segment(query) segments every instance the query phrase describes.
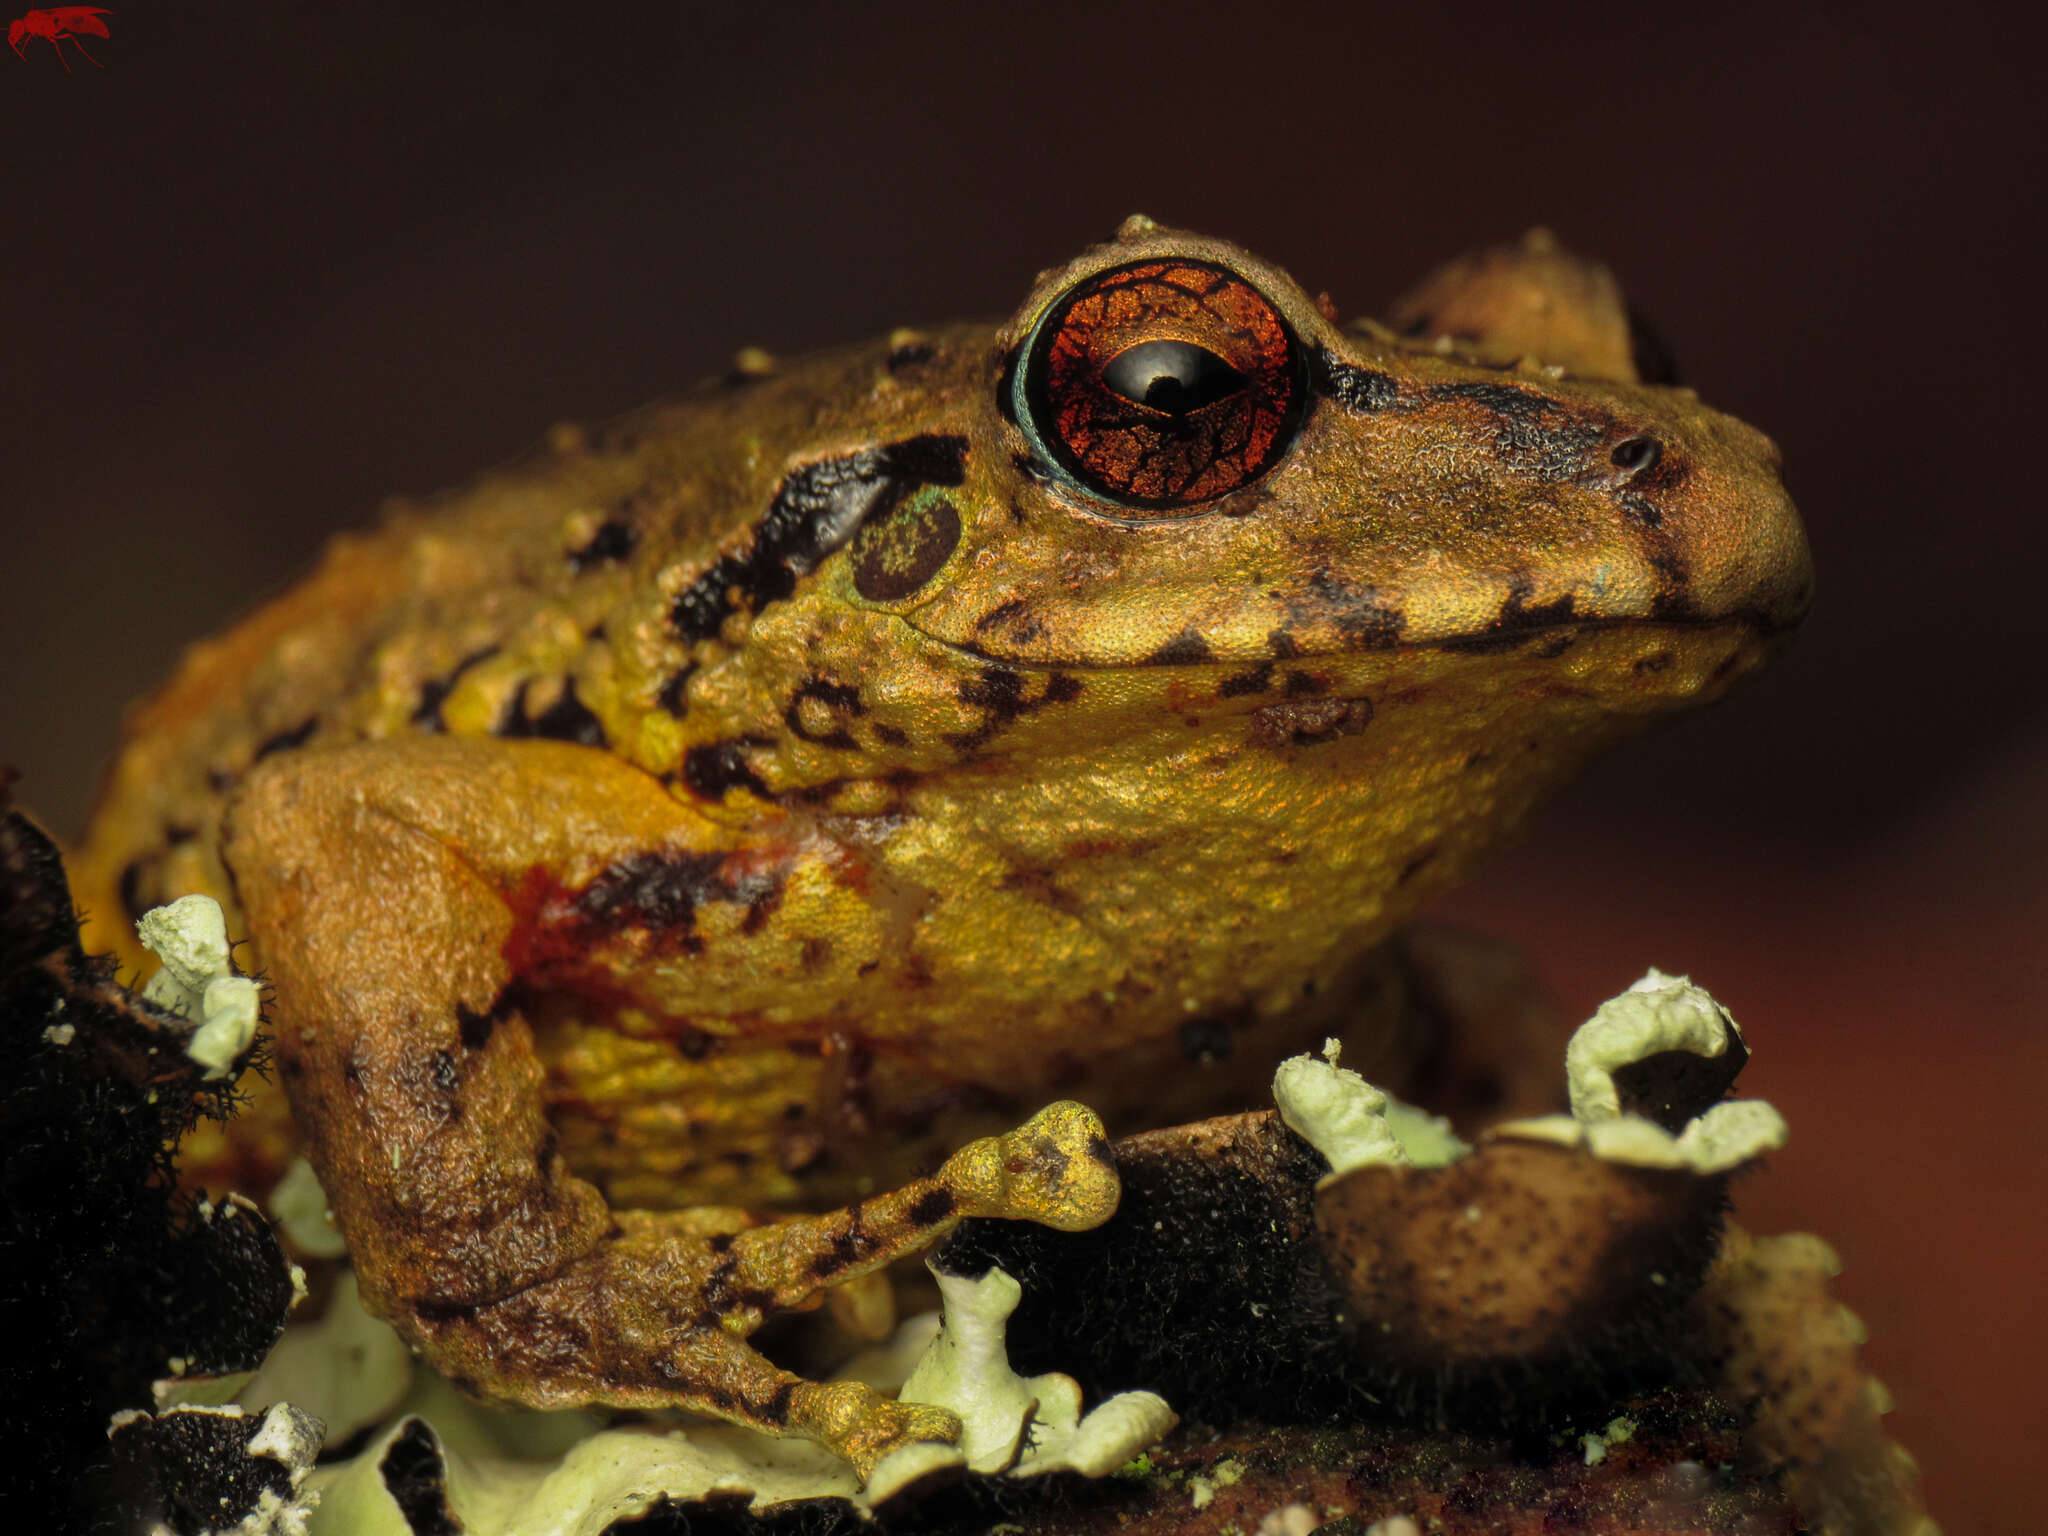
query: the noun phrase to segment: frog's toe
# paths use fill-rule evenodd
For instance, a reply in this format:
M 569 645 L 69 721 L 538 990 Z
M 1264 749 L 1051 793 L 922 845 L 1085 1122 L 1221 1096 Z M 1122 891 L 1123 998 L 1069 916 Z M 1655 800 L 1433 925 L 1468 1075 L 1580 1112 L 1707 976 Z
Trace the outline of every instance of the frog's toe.
M 1061 1230 L 1076 1231 L 1096 1227 L 1113 1215 L 1120 1197 L 1121 1184 L 1101 1120 L 1085 1106 L 1069 1101 L 1047 1106 L 1023 1126 L 995 1142 L 991 1161 L 1001 1189 L 992 1214 L 1038 1222 Z
M 962 1421 L 951 1411 L 930 1404 L 902 1403 L 881 1397 L 859 1382 L 839 1382 L 811 1387 L 803 1407 L 809 1433 L 850 1463 L 865 1484 L 877 1464 L 888 1454 L 907 1445 L 919 1443 L 956 1444 L 962 1435 Z

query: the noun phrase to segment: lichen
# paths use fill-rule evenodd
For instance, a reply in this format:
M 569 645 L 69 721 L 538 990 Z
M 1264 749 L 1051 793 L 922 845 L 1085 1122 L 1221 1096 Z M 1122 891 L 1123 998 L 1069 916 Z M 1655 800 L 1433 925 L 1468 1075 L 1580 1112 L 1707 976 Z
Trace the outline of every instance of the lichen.
M 484 1408 L 461 1399 L 432 1373 L 418 1373 L 391 1421 L 360 1455 L 319 1475 L 326 1497 L 314 1536 L 406 1536 L 405 1491 L 425 1477 L 445 1500 L 449 1518 L 474 1536 L 533 1536 L 560 1531 L 594 1532 L 668 1502 L 735 1497 L 757 1511 L 827 1498 L 858 1510 L 871 1510 L 935 1475 L 966 1471 L 1029 1478 L 1058 1470 L 1098 1478 L 1120 1470 L 1172 1428 L 1176 1419 L 1163 1400 L 1150 1393 L 1122 1394 L 1082 1415 L 1080 1387 L 1066 1375 L 1018 1376 L 1007 1360 L 1003 1331 L 1021 1292 L 1011 1277 L 995 1270 L 975 1280 L 939 1274 L 945 1319 L 911 1318 L 889 1343 L 855 1357 L 844 1372 L 885 1390 L 901 1385 L 904 1399 L 949 1407 L 966 1426 L 962 1444 L 909 1446 L 884 1459 L 863 1489 L 844 1462 L 809 1442 L 773 1439 L 743 1428 L 665 1417 L 607 1427 L 581 1412 L 545 1414 Z M 331 1320 L 291 1333 L 279 1351 L 292 1362 L 253 1386 L 317 1392 L 323 1351 L 333 1369 L 362 1344 L 360 1327 Z
M 136 926 L 141 943 L 163 962 L 142 989 L 144 997 L 178 1016 L 197 1022 L 186 1046 L 187 1055 L 204 1068 L 207 1080 L 218 1080 L 232 1075 L 254 1040 L 260 1017 L 260 990 L 256 982 L 235 972 L 222 909 L 212 897 L 190 894 L 144 914 Z

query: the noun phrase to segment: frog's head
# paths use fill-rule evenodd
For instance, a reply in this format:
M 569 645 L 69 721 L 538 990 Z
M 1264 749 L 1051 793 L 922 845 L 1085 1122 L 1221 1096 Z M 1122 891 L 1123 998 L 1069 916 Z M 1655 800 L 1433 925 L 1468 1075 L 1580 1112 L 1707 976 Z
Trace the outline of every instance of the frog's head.
M 1811 583 L 1806 547 L 1768 439 L 1678 388 L 1639 382 L 1624 349 L 1617 358 L 1585 339 L 1608 292 L 1539 292 L 1543 325 L 1516 305 L 1464 338 L 1408 340 L 1369 322 L 1346 329 L 1285 273 L 1229 244 L 1131 221 L 1115 240 L 1046 275 L 1000 337 L 961 497 L 977 513 L 944 566 L 895 610 L 923 634 L 990 661 L 1021 667 L 1127 671 L 1210 662 L 1250 668 L 1428 649 L 1503 654 L 1618 625 L 1720 628 L 1762 639 L 1789 629 L 1806 607 Z M 1445 313 L 1514 274 L 1540 283 L 1544 268 L 1605 278 L 1537 241 L 1504 273 L 1501 261 L 1440 276 L 1434 310 Z M 1557 352 L 1489 360 L 1487 343 L 1517 324 L 1527 341 L 1555 335 Z M 865 529 L 877 560 L 889 528 Z
M 1284 272 L 1234 246 L 1132 219 L 1112 241 L 1043 276 L 1015 317 L 997 331 L 934 333 L 883 393 L 900 428 L 866 459 L 836 461 L 876 483 L 818 576 L 816 609 L 754 633 L 807 680 L 768 701 L 798 728 L 770 763 L 775 787 L 842 781 L 861 759 L 979 791 L 1007 761 L 1050 783 L 1063 759 L 1108 799 L 1145 802 L 1175 825 L 1214 816 L 1217 796 L 1316 781 L 1336 796 L 1433 786 L 1408 808 L 1413 856 L 1464 823 L 1499 825 L 1624 725 L 1713 694 L 1761 660 L 1808 606 L 1809 556 L 1768 439 L 1678 387 L 1643 381 L 1630 357 L 1628 313 L 1603 270 L 1560 253 L 1545 237 L 1442 272 L 1408 304 L 1409 335 L 1367 321 L 1347 327 Z M 1382 823 L 1356 834 L 1399 843 Z
M 1628 315 L 1604 270 L 1564 255 L 1544 236 L 1444 271 L 1407 306 L 1413 339 L 1367 321 L 1346 328 L 1284 272 L 1230 244 L 1130 220 L 1114 240 L 1043 276 L 1017 315 L 931 397 L 930 429 L 885 448 L 886 472 L 825 583 L 848 609 L 900 620 L 901 676 L 870 654 L 862 689 L 934 706 L 933 688 L 974 712 L 1039 696 L 1069 708 L 1059 735 L 1070 741 L 1094 707 L 1171 694 L 1176 715 L 1248 715 L 1291 698 L 1370 695 L 1397 680 L 1514 679 L 1518 688 L 1593 696 L 1635 715 L 1696 698 L 1752 666 L 1801 617 L 1811 594 L 1808 552 L 1768 438 L 1679 388 L 1640 381 L 1630 359 Z

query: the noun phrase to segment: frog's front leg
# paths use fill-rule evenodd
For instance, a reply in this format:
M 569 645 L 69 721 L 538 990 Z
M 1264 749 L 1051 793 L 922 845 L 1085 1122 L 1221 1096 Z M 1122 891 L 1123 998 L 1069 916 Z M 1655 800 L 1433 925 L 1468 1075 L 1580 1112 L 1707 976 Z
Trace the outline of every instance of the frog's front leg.
M 601 752 L 565 744 L 426 738 L 275 757 L 253 772 L 232 806 L 222 846 L 261 959 L 276 989 L 277 1065 L 370 1306 L 456 1383 L 482 1395 L 537 1406 L 682 1407 L 820 1440 L 865 1472 L 896 1444 L 958 1435 L 951 1414 L 887 1401 L 854 1384 L 814 1385 L 775 1368 L 742 1342 L 769 1315 L 917 1249 L 967 1215 L 1024 1218 L 1074 1230 L 1098 1224 L 1113 1211 L 1119 1191 L 1099 1122 L 1079 1105 L 1056 1105 L 1016 1132 L 963 1147 L 931 1178 L 840 1211 L 711 1236 L 686 1213 L 609 1212 L 602 1195 L 563 1164 L 541 1105 L 542 1072 L 520 1004 L 522 985 L 574 985 L 573 957 L 549 942 L 548 923 L 569 924 L 575 903 L 514 912 L 514 896 L 536 884 L 571 892 L 634 858 L 710 859 L 741 847 L 735 836 L 690 813 L 649 777 Z M 557 957 L 559 974 L 519 974 L 512 955 Z

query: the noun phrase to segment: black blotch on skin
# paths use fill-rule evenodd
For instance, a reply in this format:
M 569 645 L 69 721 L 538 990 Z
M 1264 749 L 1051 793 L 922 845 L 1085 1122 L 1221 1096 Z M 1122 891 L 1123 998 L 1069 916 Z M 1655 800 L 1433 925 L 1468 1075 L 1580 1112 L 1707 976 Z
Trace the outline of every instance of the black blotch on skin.
M 741 605 L 756 613 L 793 593 L 797 580 L 854 537 L 865 520 L 885 516 L 913 491 L 926 484 L 957 486 L 964 481 L 967 444 L 965 437 L 929 434 L 804 466 L 785 477 L 745 548 L 721 556 L 676 597 L 671 614 L 673 628 L 685 643 L 716 637 L 727 615 Z
M 1293 699 L 1321 694 L 1328 688 L 1328 682 L 1325 678 L 1303 670 L 1295 669 L 1288 672 L 1285 679 L 1284 688 L 1285 697 Z
M 937 355 L 936 348 L 930 342 L 916 341 L 893 348 L 887 356 L 886 367 L 893 374 L 928 363 Z
M 1665 671 L 1673 664 L 1674 658 L 1670 651 L 1660 651 L 1637 659 L 1632 670 L 1644 674 L 1656 674 Z
M 793 1402 L 794 1382 L 782 1382 L 767 1400 L 754 1406 L 755 1416 L 763 1422 L 781 1424 L 787 1421 Z
M 1661 528 L 1663 520 L 1662 512 L 1650 499 L 1634 489 L 1616 492 L 1616 498 L 1623 508 L 1647 527 L 1653 529 Z
M 585 545 L 569 553 L 568 557 L 575 572 L 580 575 L 596 565 L 624 560 L 632 553 L 638 542 L 638 530 L 631 524 L 614 516 L 602 522 Z
M 959 545 L 962 527 L 958 511 L 949 499 L 939 496 L 896 511 L 870 514 L 860 529 L 851 553 L 853 582 L 858 595 L 871 602 L 896 602 L 920 590 L 945 565 Z
M 1302 604 L 1297 617 L 1327 620 L 1353 646 L 1368 649 L 1390 648 L 1399 642 L 1405 620 L 1400 610 L 1382 599 L 1375 588 L 1358 585 L 1325 571 L 1318 571 L 1309 576 L 1308 589 L 1315 602 Z
M 1524 572 L 1512 579 L 1509 593 L 1496 617 L 1484 629 L 1467 636 L 1451 637 L 1440 642 L 1442 649 L 1477 654 L 1488 654 L 1515 648 L 1529 632 L 1571 622 L 1575 616 L 1575 598 L 1569 591 L 1546 603 L 1532 604 L 1527 600 L 1534 588 L 1533 578 Z
M 308 740 L 318 726 L 317 716 L 310 716 L 294 726 L 277 732 L 263 740 L 255 749 L 252 760 L 259 761 L 273 754 L 298 748 Z
M 1228 1021 L 1220 1017 L 1206 1016 L 1185 1021 L 1178 1029 L 1178 1043 L 1183 1058 L 1190 1063 L 1202 1064 L 1226 1060 L 1233 1050 L 1233 1039 Z
M 457 1087 L 459 1079 L 453 1052 L 446 1049 L 435 1050 L 432 1056 L 431 1076 L 434 1086 L 442 1092 L 452 1092 Z
M 1276 628 L 1267 635 L 1268 645 L 1274 657 L 1280 660 L 1292 659 L 1300 655 L 1300 648 L 1298 643 L 1290 632 L 1284 628 Z
M 440 712 L 446 699 L 466 672 L 498 653 L 499 647 L 494 645 L 482 648 L 464 657 L 443 677 L 428 680 L 422 686 L 419 700 L 410 718 L 412 723 L 433 731 L 439 731 L 445 728 Z
M 792 695 L 784 715 L 785 724 L 793 734 L 806 741 L 835 748 L 850 750 L 858 747 L 854 737 L 839 718 L 842 714 L 857 718 L 865 714 L 858 687 L 830 682 L 822 678 L 812 677 L 799 685 Z M 806 722 L 804 705 L 807 700 L 815 700 L 824 707 L 829 724 L 821 729 Z
M 1323 348 L 1318 354 L 1314 382 L 1319 391 L 1345 409 L 1362 415 L 1386 410 L 1396 405 L 1401 395 L 1401 384 L 1390 375 L 1339 361 Z
M 685 718 L 688 710 L 687 697 L 687 687 L 699 664 L 693 660 L 684 665 L 666 679 L 656 693 L 655 703 L 672 717 L 679 720 Z
M 1699 620 L 1704 616 L 1690 595 L 1682 591 L 1657 593 L 1652 600 L 1650 615 L 1655 620 L 1674 622 L 1690 622 Z
M 605 928 L 686 929 L 692 925 L 696 909 L 705 902 L 730 898 L 730 886 L 719 877 L 723 856 L 715 853 L 676 853 L 644 852 L 628 856 L 607 867 L 577 897 L 574 908 L 579 917 Z
M 1205 662 L 1213 659 L 1213 654 L 1205 638 L 1189 627 L 1162 644 L 1146 661 L 1153 665 L 1169 665 Z
M 1445 383 L 1428 388 L 1423 397 L 1430 403 L 1470 403 L 1490 415 L 1490 445 L 1497 458 L 1547 484 L 1574 479 L 1584 471 L 1590 454 L 1605 441 L 1606 425 L 1574 413 L 1560 402 L 1518 385 L 1490 383 Z
M 946 1220 L 953 1215 L 957 1207 L 957 1203 L 951 1191 L 941 1187 L 928 1191 L 913 1204 L 909 1212 L 911 1222 L 919 1226 L 930 1226 Z
M 638 928 L 681 936 L 686 950 L 695 954 L 694 919 L 697 909 L 712 902 L 745 905 L 742 931 L 757 934 L 780 903 L 788 870 L 779 866 L 733 873 L 719 853 L 645 852 L 628 856 L 606 867 L 576 898 L 573 909 L 578 919 L 604 929 Z M 714 1038 L 700 1033 L 676 1038 L 676 1049 L 689 1059 L 701 1059 L 712 1047 Z
M 893 725 L 878 721 L 873 724 L 872 728 L 877 740 L 885 746 L 900 747 L 908 744 L 909 738 L 908 733 Z
M 821 1279 L 844 1271 L 857 1262 L 857 1246 L 851 1234 L 843 1231 L 833 1234 L 828 1248 L 814 1256 L 810 1268 L 813 1278 Z
M 753 896 L 747 902 L 747 909 L 741 925 L 741 932 L 751 937 L 761 932 L 774 912 L 779 907 L 782 895 L 782 887 L 779 880 L 769 889 Z
M 1234 674 L 1222 680 L 1218 686 L 1218 696 L 1228 698 L 1263 692 L 1270 686 L 1273 670 L 1273 663 L 1269 661 L 1260 664 L 1243 673 Z
M 957 693 L 961 702 L 986 710 L 983 722 L 969 732 L 951 733 L 944 738 L 948 743 L 965 751 L 977 748 L 1020 717 L 1048 705 L 1071 702 L 1079 697 L 1084 689 L 1080 679 L 1068 673 L 1049 674 L 1039 697 L 1031 698 L 1024 694 L 1024 674 L 1005 667 L 988 665 L 976 676 L 962 681 Z
M 770 745 L 767 739 L 749 736 L 691 747 L 686 753 L 683 766 L 683 780 L 690 790 L 703 799 L 717 801 L 732 787 L 743 787 L 764 798 L 769 795 L 766 786 L 747 764 L 745 754 L 749 748 Z
M 579 699 L 574 679 L 566 679 L 557 700 L 537 715 L 529 715 L 526 700 L 530 684 L 522 681 L 497 728 L 496 734 L 507 739 L 551 739 L 600 748 L 607 744 L 607 736 L 600 721 Z
M 191 841 L 197 837 L 198 828 L 191 824 L 174 822 L 165 824 L 164 837 L 167 846 L 178 846 Z
M 1012 599 L 996 606 L 980 617 L 974 624 L 974 632 L 981 633 L 1023 613 L 1029 607 L 1026 599 Z

